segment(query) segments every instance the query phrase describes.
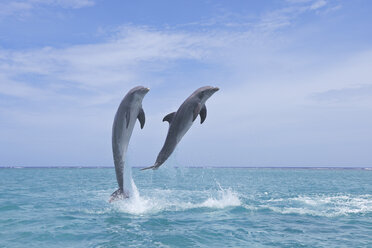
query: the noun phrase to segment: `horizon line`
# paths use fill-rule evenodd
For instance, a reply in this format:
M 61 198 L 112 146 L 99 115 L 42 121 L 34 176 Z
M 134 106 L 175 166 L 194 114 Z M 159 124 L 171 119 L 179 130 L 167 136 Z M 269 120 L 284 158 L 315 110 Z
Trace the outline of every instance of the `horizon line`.
M 207 168 L 216 169 L 229 169 L 227 168 L 236 169 L 351 169 L 368 170 L 372 170 L 372 166 L 360 166 L 356 167 L 344 166 L 175 166 L 171 168 L 198 168 L 196 169 L 204 168 L 209 169 Z M 62 168 L 90 169 L 101 168 L 105 169 L 110 168 L 114 168 L 114 166 L 1 166 L 0 164 L 0 169 L 44 169 L 42 168 L 48 169 L 57 168 L 64 169 Z M 132 168 L 138 169 L 145 168 L 140 166 L 133 166 Z

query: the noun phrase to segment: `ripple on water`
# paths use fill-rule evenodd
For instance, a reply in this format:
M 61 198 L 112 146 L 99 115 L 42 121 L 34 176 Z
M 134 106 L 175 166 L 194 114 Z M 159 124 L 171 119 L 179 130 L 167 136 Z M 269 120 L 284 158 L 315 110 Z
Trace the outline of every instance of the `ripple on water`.
M 9 247 L 24 247 L 25 242 L 30 247 L 186 247 L 268 247 L 272 246 L 285 247 L 371 247 L 372 225 L 372 200 L 371 171 L 284 170 L 258 169 L 186 169 L 179 172 L 179 169 L 167 169 L 146 173 L 133 170 L 133 189 L 131 198 L 109 204 L 107 200 L 116 187 L 114 169 L 34 169 L 0 170 L 0 246 Z M 21 182 L 23 187 L 19 188 Z

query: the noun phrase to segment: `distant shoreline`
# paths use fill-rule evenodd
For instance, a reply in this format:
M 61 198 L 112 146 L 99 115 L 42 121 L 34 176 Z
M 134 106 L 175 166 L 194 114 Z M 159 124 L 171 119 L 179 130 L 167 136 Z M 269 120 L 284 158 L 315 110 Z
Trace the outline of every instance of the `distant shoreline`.
M 177 166 L 172 168 L 177 168 L 200 169 L 292 169 L 315 170 L 372 170 L 372 167 L 303 167 L 305 166 L 300 167 L 290 166 L 286 167 L 280 166 L 277 167 L 273 166 L 261 166 L 263 167 L 257 166 L 197 166 L 183 167 Z M 110 169 L 114 168 L 114 166 L 0 166 L 0 169 Z M 139 169 L 145 167 L 133 167 L 131 168 Z

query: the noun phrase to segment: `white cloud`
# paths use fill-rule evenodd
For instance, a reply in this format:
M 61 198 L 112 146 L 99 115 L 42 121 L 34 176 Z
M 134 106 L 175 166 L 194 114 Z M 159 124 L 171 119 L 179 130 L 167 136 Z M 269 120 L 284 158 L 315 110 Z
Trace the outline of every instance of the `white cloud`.
M 94 0 L 17 0 L 19 1 L 28 3 L 34 6 L 34 7 L 46 5 L 59 6 L 65 8 L 80 8 L 92 6 L 95 4 Z
M 287 0 L 289 4 L 282 8 L 273 11 L 267 12 L 262 16 L 260 21 L 259 21 L 257 26 L 264 29 L 273 30 L 291 25 L 294 20 L 300 15 L 307 12 L 313 12 L 325 6 L 328 3 L 324 0 Z M 333 6 L 329 8 L 334 8 Z
M 3 87 L 2 94 L 27 97 L 33 94 L 25 94 L 33 88 L 40 90 L 40 84 L 46 94 L 54 93 L 66 87 L 66 82 L 69 88 L 86 90 L 90 92 L 110 88 L 113 93 L 117 87 L 121 88 L 143 80 L 142 74 L 164 70 L 168 66 L 172 66 L 169 62 L 180 59 L 189 59 L 200 60 L 208 54 L 206 46 L 216 46 L 219 41 L 214 41 L 207 35 L 190 35 L 186 33 L 178 32 L 173 33 L 169 32 L 155 31 L 131 27 L 124 30 L 113 39 L 105 43 L 73 46 L 64 49 L 48 48 L 23 51 L 0 51 L 0 72 L 4 79 L 3 83 L 9 86 Z M 38 77 L 38 82 L 30 82 L 29 78 Z M 98 94 L 99 99 L 103 97 Z
M 370 84 L 362 85 L 358 86 L 356 85 L 353 87 L 349 87 L 341 89 L 334 89 L 314 94 L 314 99 L 318 101 L 325 101 L 329 104 L 340 106 L 348 106 L 357 104 L 361 104 L 367 107 L 372 106 L 372 83 Z
M 2 75 L 0 75 L 0 94 L 10 96 L 23 98 L 32 97 L 37 97 L 45 94 L 51 93 L 49 92 L 43 92 L 43 90 L 24 84 L 11 80 L 10 80 Z
M 310 7 L 311 10 L 315 10 L 325 6 L 327 3 L 325 0 L 321 0 L 314 2 Z
M 6 1 L 0 4 L 0 18 L 3 17 L 14 16 L 23 18 L 24 17 L 30 15 L 32 11 L 42 7 L 51 6 L 56 6 L 64 8 L 71 8 L 75 9 L 92 6 L 95 4 L 94 0 L 16 0 L 14 1 Z
M 0 17 L 18 15 L 23 15 L 28 14 L 28 13 L 33 7 L 31 3 L 23 1 L 21 2 L 16 1 L 18 2 L 0 3 Z
M 317 63 L 305 58 L 285 54 L 281 51 L 291 45 L 290 40 L 264 33 L 216 31 L 207 32 L 163 31 L 140 27 L 127 26 L 122 28 L 108 42 L 86 45 L 78 45 L 60 49 L 47 48 L 24 51 L 0 51 L 0 71 L 1 77 L 0 94 L 23 98 L 32 102 L 36 95 L 38 99 L 58 99 L 75 104 L 78 102 L 82 105 L 104 105 L 122 97 L 122 90 L 136 84 L 156 85 L 164 80 L 161 74 L 173 68 L 179 61 L 188 60 L 204 64 L 218 65 L 225 70 L 224 79 L 217 74 L 208 76 L 209 83 L 227 81 L 236 85 L 240 93 L 242 86 L 253 95 L 248 98 L 260 103 L 261 109 L 267 106 L 269 110 L 273 106 L 286 108 L 293 104 L 308 104 L 312 94 L 351 87 L 357 85 L 370 83 L 368 64 L 370 57 L 368 52 L 349 59 L 353 62 L 345 64 L 328 64 L 326 68 L 321 65 L 309 68 L 310 64 Z M 295 74 L 286 75 L 287 71 L 299 71 Z M 305 71 L 313 71 L 309 76 Z M 187 78 L 177 80 L 187 82 Z M 245 99 L 236 97 L 234 92 L 232 98 Z M 230 91 L 235 87 L 229 86 Z M 280 95 L 276 94 L 280 90 Z
M 65 8 L 80 8 L 92 6 L 95 4 L 94 0 L 49 0 L 50 4 L 59 5 Z M 45 2 L 44 0 L 41 2 Z

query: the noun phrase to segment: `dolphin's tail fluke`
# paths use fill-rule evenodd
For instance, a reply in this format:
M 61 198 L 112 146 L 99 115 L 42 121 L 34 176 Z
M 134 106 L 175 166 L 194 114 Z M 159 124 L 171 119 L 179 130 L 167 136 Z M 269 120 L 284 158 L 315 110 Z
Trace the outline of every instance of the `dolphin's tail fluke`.
M 109 201 L 110 203 L 116 200 L 122 199 L 129 198 L 129 195 L 123 191 L 123 190 L 119 188 L 119 189 L 112 193 L 112 195 L 110 197 Z
M 156 170 L 158 167 L 156 163 L 155 165 L 148 167 L 142 168 L 141 171 L 151 169 Z

